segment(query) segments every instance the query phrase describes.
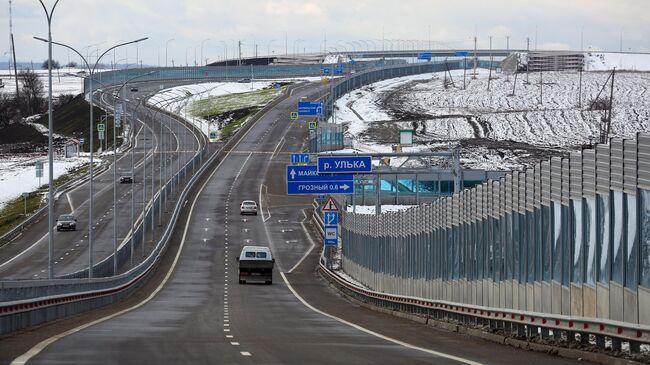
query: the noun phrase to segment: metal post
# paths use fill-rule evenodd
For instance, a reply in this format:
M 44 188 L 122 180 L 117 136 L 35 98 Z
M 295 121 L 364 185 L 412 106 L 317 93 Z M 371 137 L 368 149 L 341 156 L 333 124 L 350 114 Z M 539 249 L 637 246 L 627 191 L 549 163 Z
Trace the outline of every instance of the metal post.
M 57 0 L 49 12 L 42 0 L 39 0 L 46 15 L 48 26 L 48 37 L 47 41 L 48 45 L 48 165 L 48 176 L 49 180 L 48 189 L 48 278 L 53 280 L 54 276 L 53 257 L 54 235 L 54 193 L 53 162 L 53 119 L 52 96 L 52 38 L 51 29 L 52 17 L 59 0 Z M 26 198 L 25 200 L 25 212 L 26 210 Z M 16 76 L 16 83 L 18 82 Z M 18 94 L 18 87 L 16 91 Z M 12 39 L 13 42 L 13 34 Z
M 114 115 L 113 126 L 113 276 L 117 275 L 117 208 L 116 204 L 117 200 L 117 185 L 116 181 L 117 177 L 117 162 L 116 153 L 117 155 L 116 135 L 117 131 L 115 123 L 115 117 Z

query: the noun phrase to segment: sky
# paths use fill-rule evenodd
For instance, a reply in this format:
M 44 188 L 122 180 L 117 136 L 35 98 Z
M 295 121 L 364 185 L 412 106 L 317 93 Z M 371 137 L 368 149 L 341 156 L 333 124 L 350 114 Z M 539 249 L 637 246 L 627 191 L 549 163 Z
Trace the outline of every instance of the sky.
M 53 17 L 52 34 L 55 41 L 65 43 L 94 58 L 115 44 L 145 37 L 150 38 L 140 44 L 120 48 L 101 59 L 106 63 L 141 63 L 149 65 L 192 65 L 206 59 L 210 62 L 236 55 L 237 43 L 241 40 L 243 56 L 273 54 L 320 52 L 325 48 L 330 52 L 365 49 L 427 48 L 438 49 L 472 48 L 475 34 L 479 48 L 488 48 L 491 35 L 494 48 L 506 48 L 508 36 L 511 48 L 524 49 L 529 37 L 531 49 L 585 49 L 618 51 L 622 47 L 624 51 L 650 52 L 650 0 L 453 0 L 331 0 L 325 1 L 289 0 L 60 0 Z M 13 0 L 13 31 L 16 44 L 17 60 L 40 63 L 47 58 L 47 44 L 34 40 L 33 36 L 47 37 L 47 18 L 38 0 Z M 8 60 L 9 42 L 9 1 L 3 0 L 0 15 L 0 62 Z M 64 49 L 55 48 L 53 58 L 63 64 L 80 59 Z M 55 0 L 43 0 L 49 9 Z

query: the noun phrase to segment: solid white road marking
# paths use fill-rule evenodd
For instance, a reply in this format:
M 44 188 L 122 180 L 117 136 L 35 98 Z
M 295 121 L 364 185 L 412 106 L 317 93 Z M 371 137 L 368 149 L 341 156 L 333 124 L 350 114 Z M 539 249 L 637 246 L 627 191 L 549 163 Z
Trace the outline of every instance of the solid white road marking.
M 303 262 L 315 247 L 316 245 L 308 231 L 304 223 L 304 222 L 308 217 L 304 209 L 302 211 L 305 218 L 304 220 L 300 222 L 301 225 L 306 237 L 307 237 L 311 245 L 310 247 L 301 258 L 288 272 L 291 273 Z
M 432 355 L 449 359 L 470 365 L 482 365 L 482 363 L 477 362 L 452 355 L 420 347 L 386 336 L 340 318 L 322 311 L 314 307 L 305 301 L 295 290 L 291 285 L 282 271 L 280 273 L 283 279 L 289 289 L 296 298 L 305 306 L 311 310 L 322 315 L 349 326 L 373 336 L 393 343 L 404 347 L 424 352 Z

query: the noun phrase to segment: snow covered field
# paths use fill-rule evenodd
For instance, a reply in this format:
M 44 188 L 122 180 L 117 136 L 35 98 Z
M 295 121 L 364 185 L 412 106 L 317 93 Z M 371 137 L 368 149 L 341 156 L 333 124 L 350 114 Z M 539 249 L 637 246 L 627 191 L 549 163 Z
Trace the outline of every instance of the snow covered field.
M 225 95 L 245 93 L 256 91 L 270 87 L 275 82 L 271 81 L 255 81 L 251 83 L 225 82 L 204 83 L 182 86 L 166 89 L 156 94 L 148 100 L 148 104 L 159 107 L 177 114 L 189 121 L 202 131 L 208 137 L 211 131 L 217 131 L 217 126 L 201 118 L 195 117 L 191 112 L 193 104 L 198 102 L 203 99 L 214 98 Z
M 49 166 L 47 162 L 47 156 L 3 156 L 0 165 L 0 209 L 9 201 L 20 196 L 23 193 L 29 193 L 48 183 L 47 177 Z M 79 167 L 88 162 L 88 158 L 64 158 L 54 160 L 54 177 L 55 179 L 65 174 L 69 171 Z M 34 164 L 38 161 L 43 161 L 43 176 L 40 180 L 36 176 Z
M 443 73 L 418 75 L 383 81 L 352 92 L 337 101 L 334 122 L 346 124 L 356 150 L 367 152 L 388 151 L 397 140 L 385 141 L 386 131 L 415 128 L 415 145 L 410 149 L 443 149 L 460 145 L 464 167 L 502 170 L 521 167 L 553 155 L 562 154 L 598 139 L 600 125 L 604 112 L 587 110 L 610 75 L 605 72 L 583 72 L 582 91 L 582 107 L 579 108 L 579 74 L 571 72 L 547 72 L 542 75 L 542 96 L 540 101 L 540 74 L 531 74 L 527 85 L 525 75 L 519 75 L 514 96 L 510 96 L 513 91 L 514 76 L 494 75 L 488 92 L 488 70 L 480 70 L 475 80 L 467 76 L 467 87 L 463 91 L 463 71 L 452 71 L 453 84 L 448 81 L 445 87 Z M 650 73 L 622 72 L 616 74 L 611 137 L 633 137 L 636 132 L 650 130 Z
M 77 75 L 81 70 L 77 69 L 62 68 L 58 70 L 53 70 L 52 76 L 53 96 L 57 96 L 67 94 L 77 95 L 83 92 L 83 79 L 69 74 L 73 74 Z M 13 75 L 10 75 L 8 70 L 0 70 L 0 78 L 5 86 L 4 88 L 0 88 L 0 93 L 15 93 L 15 81 Z M 35 70 L 43 84 L 44 92 L 47 92 L 48 84 L 48 71 L 39 69 Z

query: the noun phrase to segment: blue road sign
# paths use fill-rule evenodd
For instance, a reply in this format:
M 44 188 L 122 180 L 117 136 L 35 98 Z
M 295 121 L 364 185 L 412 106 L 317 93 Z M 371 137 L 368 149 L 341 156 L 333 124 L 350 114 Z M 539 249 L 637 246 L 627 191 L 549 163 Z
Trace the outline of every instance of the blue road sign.
M 343 71 L 344 69 L 342 64 L 337 64 L 334 69 L 334 73 L 335 75 L 339 75 L 343 74 Z
M 339 219 L 339 213 L 337 212 L 323 212 L 324 224 L 326 226 L 334 226 L 338 225 Z
M 325 75 L 329 75 L 331 72 L 330 68 L 325 67 L 322 69 L 322 73 Z
M 332 156 L 324 157 L 318 157 L 318 173 L 364 173 L 372 171 L 372 158 L 369 156 L 346 156 L 338 157 Z
M 308 164 L 310 161 L 310 155 L 308 154 L 291 154 L 291 163 L 294 164 Z
M 83 145 L 85 143 L 85 139 L 83 138 L 79 138 L 79 144 Z
M 287 167 L 287 193 L 290 195 L 310 195 L 333 194 L 354 194 L 354 179 L 353 175 L 349 174 L 326 175 L 318 174 L 317 167 L 312 165 L 300 166 L 291 165 Z
M 328 226 L 324 229 L 325 233 L 324 242 L 326 246 L 337 246 L 338 244 L 338 227 L 336 226 Z
M 456 51 L 455 54 L 455 56 L 460 57 L 466 57 L 470 54 L 469 53 L 468 51 Z
M 432 57 L 432 53 L 430 52 L 419 52 L 417 58 L 418 60 L 422 60 L 431 61 Z
M 302 101 L 298 103 L 298 116 L 318 116 L 323 115 L 324 110 L 324 106 L 323 102 L 312 102 L 308 101 L 302 102 Z

